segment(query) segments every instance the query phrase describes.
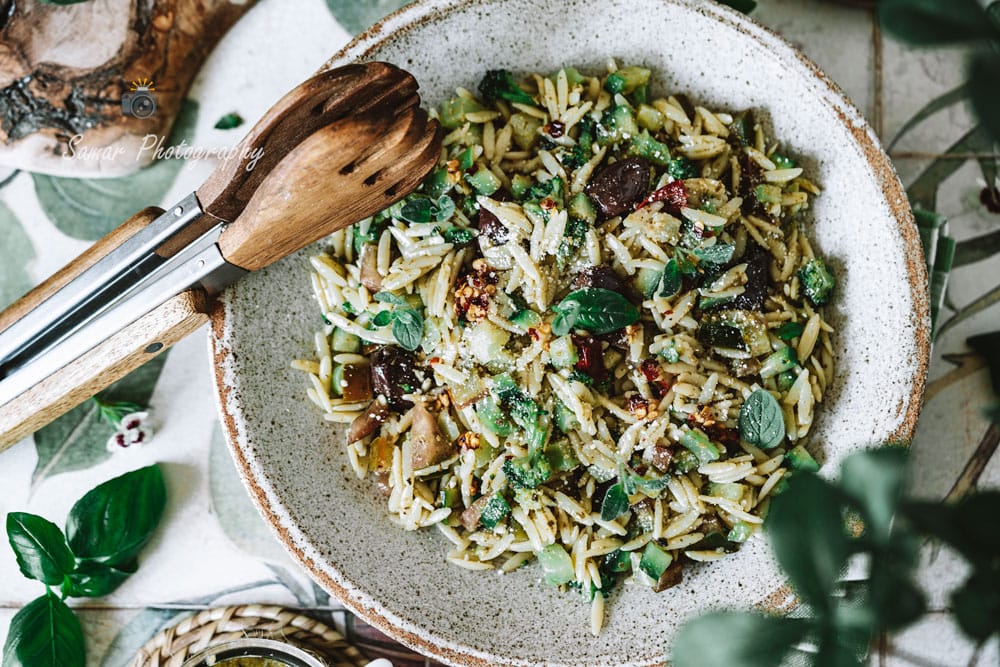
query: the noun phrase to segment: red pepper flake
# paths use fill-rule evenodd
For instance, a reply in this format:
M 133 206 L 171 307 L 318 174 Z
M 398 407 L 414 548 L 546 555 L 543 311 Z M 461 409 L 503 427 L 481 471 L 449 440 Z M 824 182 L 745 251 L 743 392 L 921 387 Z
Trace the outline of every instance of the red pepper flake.
M 658 399 L 666 395 L 669 391 L 673 383 L 672 377 L 668 376 L 663 370 L 659 362 L 653 358 L 646 358 L 640 365 L 640 369 L 647 381 L 654 396 Z
M 544 126 L 543 131 L 551 137 L 556 138 L 563 136 L 565 129 L 564 123 L 558 120 L 554 120 Z
M 428 363 L 432 365 L 437 364 L 442 362 L 441 358 L 437 356 L 434 356 L 428 359 Z
M 636 207 L 636 211 L 652 203 L 660 201 L 665 202 L 667 211 L 676 214 L 680 213 L 680 209 L 687 206 L 688 202 L 688 194 L 685 186 L 683 180 L 676 180 L 653 192 Z
M 557 203 L 552 198 L 546 197 L 539 202 L 540 207 L 545 210 L 552 210 L 557 207 Z

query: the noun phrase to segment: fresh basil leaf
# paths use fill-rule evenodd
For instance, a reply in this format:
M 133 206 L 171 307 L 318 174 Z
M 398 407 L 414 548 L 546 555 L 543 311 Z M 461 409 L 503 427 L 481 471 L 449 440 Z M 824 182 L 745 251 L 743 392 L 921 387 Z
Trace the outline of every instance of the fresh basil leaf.
M 238 113 L 232 112 L 223 116 L 215 123 L 214 128 L 217 129 L 226 130 L 235 128 L 243 124 L 244 120 Z
M 891 523 L 902 493 L 905 476 L 906 451 L 899 447 L 891 448 L 887 447 L 874 450 L 855 453 L 845 459 L 841 467 L 840 483 L 845 493 L 857 502 L 861 508 L 865 521 L 865 536 L 880 544 L 888 542 Z
M 698 617 L 684 624 L 673 643 L 669 660 L 672 667 L 695 667 L 735 665 L 742 667 L 772 667 L 783 663 L 784 656 L 808 633 L 810 623 L 808 619 L 786 618 L 749 613 L 733 612 L 717 612 Z
M 15 554 L 20 571 L 27 577 L 49 585 L 55 585 L 62 582 L 66 574 L 73 570 L 74 560 L 65 537 L 59 527 L 42 517 L 33 514 L 18 512 L 12 512 L 7 515 L 6 528 L 10 544 Z
M 778 338 L 784 341 L 789 341 L 801 335 L 805 327 L 801 323 L 795 322 L 786 322 L 775 331 Z
M 377 301 L 394 305 L 406 305 L 406 301 L 401 297 L 390 292 L 386 291 L 380 291 L 373 295 L 374 299 Z
M 595 335 L 605 334 L 633 324 L 639 320 L 639 311 L 622 294 L 603 288 L 584 288 L 570 293 L 552 309 L 565 320 L 559 324 L 560 330 L 566 329 L 563 333 L 556 333 L 562 335 L 575 327 L 584 329 Z M 555 333 L 555 323 L 552 329 Z
M 85 645 L 82 630 L 78 619 L 70 608 L 51 591 L 50 591 L 26 605 L 12 619 L 4 649 L 2 667 L 85 667 Z
M 682 286 L 682 277 L 678 262 L 674 259 L 670 259 L 666 264 L 662 276 L 662 287 L 659 296 L 668 298 L 677 294 L 680 290 Z
M 988 39 L 994 36 L 989 17 L 976 0 L 952 0 L 948 3 L 937 0 L 881 0 L 878 5 L 879 21 L 886 30 L 904 40 L 919 45 L 938 45 L 965 42 L 980 39 Z
M 601 508 L 601 518 L 605 521 L 612 521 L 616 519 L 626 512 L 630 506 L 629 499 L 623 486 L 621 483 L 617 483 L 608 488 L 603 500 Z
M 129 577 L 136 572 L 138 565 L 137 558 L 118 567 L 113 567 L 107 564 L 94 561 L 81 561 L 63 584 L 62 589 L 64 596 L 71 597 L 101 597 L 114 591 Z
M 552 333 L 557 336 L 567 335 L 574 327 L 580 310 L 579 304 L 569 303 L 563 308 L 556 311 L 557 315 L 551 324 Z
M 740 410 L 738 422 L 740 437 L 747 442 L 756 446 L 766 449 L 774 448 L 781 443 L 785 437 L 784 415 L 778 402 L 771 393 L 763 389 L 758 389 L 747 398 Z
M 732 259 L 735 249 L 734 245 L 717 243 L 714 245 L 703 248 L 696 248 L 691 253 L 703 263 L 717 265 L 722 265 L 728 263 Z
M 124 474 L 96 487 L 85 495 L 73 506 L 67 519 L 66 531 L 71 549 L 78 557 L 117 566 L 132 561 L 151 536 L 162 516 L 166 501 L 166 490 L 161 470 L 156 464 Z
M 393 312 L 393 322 L 392 331 L 393 335 L 402 347 L 408 350 L 413 351 L 419 347 L 423 336 L 423 330 L 424 324 L 422 316 L 416 310 L 410 309 L 404 309 Z
M 442 234 L 445 242 L 457 245 L 464 245 L 469 243 L 475 238 L 475 234 L 473 230 L 468 228 L 451 227 L 443 231 Z
M 408 222 L 418 224 L 431 222 L 434 216 L 434 204 L 428 197 L 416 195 L 418 196 L 411 196 L 404 204 L 400 210 L 399 216 L 404 220 Z
M 455 205 L 452 199 L 446 195 L 441 195 L 436 201 L 431 212 L 434 221 L 439 222 L 445 222 L 451 218 L 455 211 Z
M 387 310 L 378 312 L 372 320 L 373 324 L 378 327 L 382 327 L 388 325 L 392 321 L 393 317 L 391 312 Z
M 832 602 L 830 596 L 851 552 L 851 545 L 847 536 L 843 518 L 843 501 L 836 488 L 813 473 L 799 472 L 789 478 L 786 490 L 773 498 L 765 528 L 776 558 L 797 592 L 820 616 L 828 615 Z

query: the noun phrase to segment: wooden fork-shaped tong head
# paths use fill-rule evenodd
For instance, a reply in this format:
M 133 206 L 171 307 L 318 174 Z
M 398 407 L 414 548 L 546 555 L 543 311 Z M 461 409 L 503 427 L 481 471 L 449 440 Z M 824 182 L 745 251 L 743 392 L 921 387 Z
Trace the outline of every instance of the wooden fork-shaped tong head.
M 440 128 L 418 105 L 417 84 L 411 75 L 387 63 L 364 63 L 322 72 L 291 91 L 269 110 L 200 188 L 167 211 L 147 207 L 0 314 L 0 449 L 54 419 L 205 323 L 212 295 L 248 271 L 258 270 L 321 238 L 388 207 L 416 188 L 440 156 Z

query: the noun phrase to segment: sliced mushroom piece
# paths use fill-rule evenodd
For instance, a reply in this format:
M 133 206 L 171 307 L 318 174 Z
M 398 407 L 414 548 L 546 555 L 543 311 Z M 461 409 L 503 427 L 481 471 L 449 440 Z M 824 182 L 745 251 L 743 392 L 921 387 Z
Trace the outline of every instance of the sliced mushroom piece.
M 441 433 L 435 415 L 427 409 L 423 402 L 417 402 L 411 410 L 412 416 L 412 424 L 410 430 L 410 440 L 412 451 L 412 469 L 417 470 L 434 465 L 445 460 L 454 454 L 455 448 Z
M 383 399 L 380 398 L 373 401 L 364 412 L 353 420 L 348 431 L 348 442 L 353 443 L 359 441 L 375 432 L 389 416 L 389 410 L 387 405 Z
M 381 290 L 382 277 L 377 268 L 377 246 L 372 244 L 367 244 L 362 247 L 360 265 L 360 281 L 370 293 L 375 294 Z
M 659 579 L 653 587 L 653 591 L 658 593 L 678 585 L 683 580 L 683 565 L 679 560 L 675 560 L 662 574 Z

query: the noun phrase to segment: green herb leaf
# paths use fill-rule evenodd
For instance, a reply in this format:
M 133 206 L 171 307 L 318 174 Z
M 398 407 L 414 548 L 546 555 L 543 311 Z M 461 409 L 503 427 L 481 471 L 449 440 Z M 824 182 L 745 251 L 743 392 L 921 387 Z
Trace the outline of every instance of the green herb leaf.
M 59 527 L 42 517 L 33 514 L 18 512 L 12 512 L 7 515 L 6 528 L 10 545 L 14 551 L 19 568 L 24 576 L 49 585 L 55 585 L 62 582 L 66 574 L 73 570 L 74 559 L 64 536 Z
M 373 298 L 377 301 L 394 305 L 406 305 L 405 299 L 388 291 L 381 291 L 374 294 Z
M 994 50 L 984 50 L 973 58 L 970 68 L 969 82 L 972 106 L 981 123 L 987 127 L 994 140 L 1000 143 L 1000 87 L 997 82 L 1000 81 L 1000 55 Z M 1000 29 L 996 38 L 1000 40 Z M 1000 44 L 998 40 L 995 44 Z
M 702 263 L 717 265 L 724 265 L 732 259 L 735 249 L 734 245 L 717 243 L 714 245 L 703 248 L 696 248 L 691 253 L 698 258 Z
M 682 275 L 678 263 L 675 259 L 669 259 L 665 265 L 662 276 L 662 288 L 658 296 L 668 298 L 674 296 L 679 292 L 682 286 Z
M 861 508 L 865 521 L 865 536 L 872 539 L 877 543 L 886 543 L 889 539 L 889 531 L 902 491 L 905 473 L 906 452 L 902 448 L 896 447 L 859 452 L 848 457 L 843 463 L 841 469 L 840 484 L 846 494 L 856 501 Z
M 559 304 L 552 308 L 558 315 L 552 326 L 555 335 L 564 335 L 574 328 L 582 328 L 593 334 L 598 335 L 617 330 L 635 323 L 639 318 L 639 312 L 625 297 L 616 292 L 602 288 L 586 288 L 569 293 Z
M 626 512 L 630 506 L 629 499 L 624 488 L 623 484 L 619 482 L 609 487 L 605 494 L 601 508 L 601 518 L 605 521 L 613 521 Z
M 166 500 L 166 490 L 161 470 L 156 464 L 117 477 L 94 488 L 74 505 L 67 519 L 66 530 L 70 546 L 77 556 L 118 567 L 133 560 L 151 536 L 162 516 Z
M 235 128 L 243 124 L 244 120 L 237 112 L 232 112 L 223 116 L 215 123 L 214 128 L 217 129 L 226 130 Z
M 4 649 L 2 667 L 85 667 L 85 643 L 80 623 L 73 611 L 52 592 L 48 592 L 21 609 L 12 619 Z
M 881 24 L 886 30 L 904 40 L 919 45 L 939 45 L 964 42 L 980 39 L 988 39 L 994 36 L 989 17 L 976 0 L 952 0 L 948 3 L 937 0 L 881 0 L 878 5 L 878 15 Z
M 17 216 L 4 204 L 0 201 L 0 238 L 5 239 L 0 247 L 0 308 L 4 308 L 30 289 L 35 284 L 27 270 L 28 265 L 35 259 L 35 251 L 31 240 Z
M 414 309 L 402 309 L 394 312 L 392 331 L 393 335 L 402 347 L 413 352 L 419 347 L 423 336 L 424 326 L 423 317 Z
M 387 310 L 378 312 L 372 320 L 373 324 L 378 327 L 382 327 L 388 325 L 392 321 L 393 317 L 391 312 Z
M 995 578 L 976 573 L 951 595 L 951 601 L 956 619 L 964 632 L 978 641 L 984 642 L 1000 630 L 1000 596 Z
M 722 666 L 729 665 L 743 667 L 772 667 L 780 664 L 793 645 L 802 640 L 809 628 L 809 620 L 803 619 L 781 618 L 750 613 L 728 612 L 718 612 L 705 615 L 688 622 L 683 626 L 674 641 L 669 661 L 672 667 L 704 667 L 708 665 Z
M 778 402 L 771 393 L 763 389 L 757 389 L 745 401 L 740 411 L 738 423 L 741 438 L 753 445 L 767 449 L 775 447 L 781 443 L 785 437 L 785 429 L 783 412 Z
M 475 238 L 475 234 L 473 230 L 468 228 L 451 227 L 442 232 L 442 236 L 447 243 L 451 243 L 457 245 L 464 245 L 469 243 Z
M 765 528 L 777 560 L 799 594 L 821 616 L 829 614 L 832 593 L 851 551 L 842 516 L 842 500 L 835 488 L 815 474 L 799 472 L 789 479 L 787 489 L 773 499 Z
M 787 322 L 781 326 L 775 331 L 778 338 L 785 341 L 789 341 L 801 335 L 805 327 L 801 323 L 795 322 Z
M 455 211 L 455 205 L 452 199 L 446 195 L 441 195 L 436 201 L 435 205 L 432 209 L 432 216 L 435 222 L 445 222 L 451 218 Z
M 114 591 L 129 577 L 136 572 L 138 565 L 137 558 L 118 567 L 113 567 L 103 563 L 92 561 L 81 561 L 75 570 L 69 574 L 67 581 L 62 586 L 63 594 L 68 597 L 101 597 Z
M 408 222 L 416 224 L 427 223 L 432 220 L 432 203 L 429 198 L 422 196 L 411 196 L 405 203 L 401 209 L 399 214 L 402 219 Z

